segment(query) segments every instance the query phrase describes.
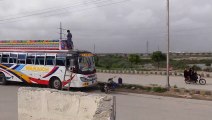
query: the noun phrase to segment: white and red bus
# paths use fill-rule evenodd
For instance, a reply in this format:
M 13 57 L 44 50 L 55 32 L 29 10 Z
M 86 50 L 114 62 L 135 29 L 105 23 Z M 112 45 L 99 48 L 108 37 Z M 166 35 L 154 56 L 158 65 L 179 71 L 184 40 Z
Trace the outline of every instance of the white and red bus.
M 60 50 L 59 40 L 40 40 L 26 41 L 28 40 L 13 41 L 11 40 L 10 42 L 6 41 L 0 42 L 0 84 L 7 84 L 8 81 L 15 81 L 29 83 L 47 85 L 52 88 L 57 89 L 61 89 L 67 87 L 86 87 L 93 86 L 97 84 L 97 79 L 95 66 L 94 59 L 94 55 L 90 52 L 86 51 L 72 50 Z

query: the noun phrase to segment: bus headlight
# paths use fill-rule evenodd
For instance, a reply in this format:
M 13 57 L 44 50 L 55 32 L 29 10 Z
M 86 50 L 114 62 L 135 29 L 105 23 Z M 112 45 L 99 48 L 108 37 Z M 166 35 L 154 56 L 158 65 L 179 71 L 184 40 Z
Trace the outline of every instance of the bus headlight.
M 87 79 L 84 77 L 80 77 L 81 81 L 83 82 L 87 82 Z

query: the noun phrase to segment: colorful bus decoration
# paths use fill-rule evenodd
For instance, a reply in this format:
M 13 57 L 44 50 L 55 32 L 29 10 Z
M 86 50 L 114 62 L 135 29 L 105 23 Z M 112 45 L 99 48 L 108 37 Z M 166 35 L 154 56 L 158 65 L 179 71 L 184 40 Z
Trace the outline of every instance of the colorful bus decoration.
M 12 81 L 23 82 L 31 84 L 38 84 L 47 85 L 52 88 L 56 89 L 60 89 L 68 87 L 86 87 L 93 86 L 97 84 L 96 68 L 94 62 L 94 55 L 90 52 L 86 51 L 72 50 L 59 50 L 59 40 L 47 40 L 49 41 L 41 40 L 34 40 L 36 41 L 30 40 L 32 41 L 1 41 L 0 44 L 0 84 L 7 84 L 8 81 Z
M 1 40 L 0 43 L 0 50 L 5 50 L 10 51 L 19 50 L 17 51 L 24 50 L 66 50 L 66 40 L 60 40 L 62 41 L 58 40 Z

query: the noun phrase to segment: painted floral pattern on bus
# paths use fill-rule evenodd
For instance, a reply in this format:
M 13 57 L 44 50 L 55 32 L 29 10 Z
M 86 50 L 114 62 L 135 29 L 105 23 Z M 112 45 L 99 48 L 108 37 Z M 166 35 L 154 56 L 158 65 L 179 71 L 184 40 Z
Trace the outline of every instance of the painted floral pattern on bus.
M 49 50 L 59 50 L 59 46 L 60 44 L 59 40 L 1 40 L 0 43 L 0 50 L 2 50 L 7 49 L 5 50 L 13 49 L 13 50 L 17 49 L 21 49 L 26 50 L 26 49 L 33 50 L 42 50 L 40 49 Z

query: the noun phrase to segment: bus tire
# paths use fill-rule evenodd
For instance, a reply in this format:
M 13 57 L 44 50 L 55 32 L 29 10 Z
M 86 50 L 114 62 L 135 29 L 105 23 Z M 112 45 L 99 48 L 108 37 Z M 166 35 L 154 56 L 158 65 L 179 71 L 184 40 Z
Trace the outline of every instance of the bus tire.
M 4 73 L 0 72 L 0 85 L 6 85 L 7 83 L 6 77 L 5 77 Z
M 57 89 L 57 90 L 61 90 L 62 86 L 62 84 L 59 78 L 55 77 L 50 81 L 50 88 Z

